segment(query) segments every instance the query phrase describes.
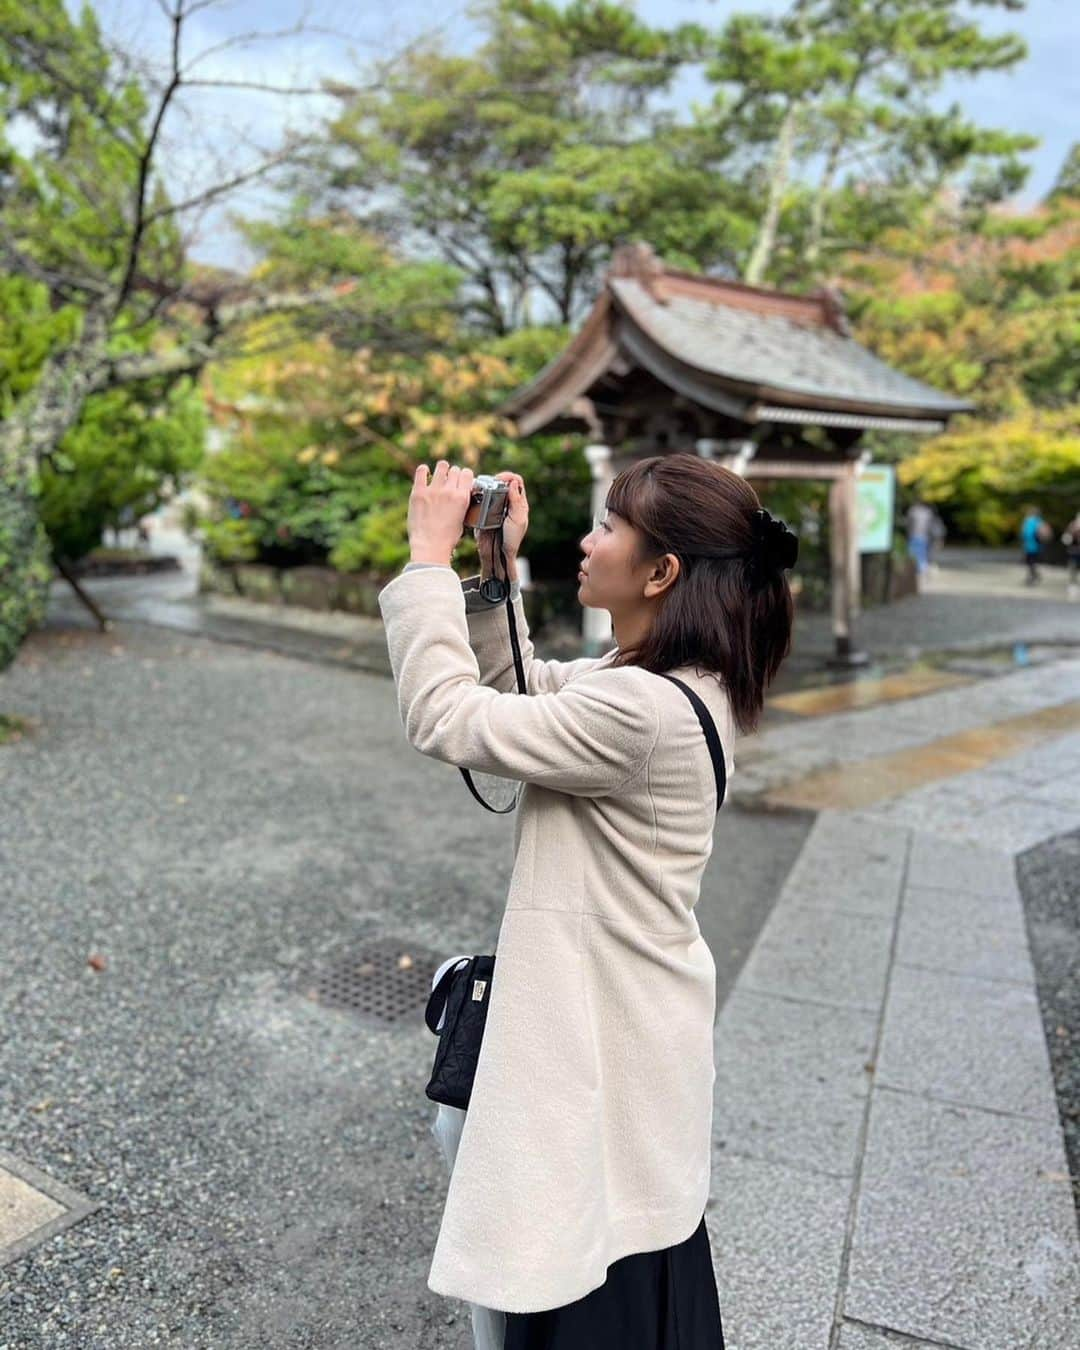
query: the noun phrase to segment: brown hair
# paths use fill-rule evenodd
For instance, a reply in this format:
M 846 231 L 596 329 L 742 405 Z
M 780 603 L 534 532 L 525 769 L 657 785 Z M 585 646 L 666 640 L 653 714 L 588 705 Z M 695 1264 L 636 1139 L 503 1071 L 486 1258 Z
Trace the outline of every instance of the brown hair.
M 679 575 L 663 596 L 649 634 L 635 646 L 619 653 L 612 665 L 636 665 L 657 673 L 696 663 L 700 671 L 718 674 L 728 693 L 737 727 L 744 733 L 753 730 L 759 720 L 765 692 L 790 650 L 794 606 L 784 570 L 755 562 L 754 513 L 761 507 L 756 493 L 743 478 L 722 466 L 688 453 L 679 452 L 637 460 L 616 477 L 607 495 L 606 507 L 636 528 L 640 535 L 634 566 L 671 552 L 680 560 Z

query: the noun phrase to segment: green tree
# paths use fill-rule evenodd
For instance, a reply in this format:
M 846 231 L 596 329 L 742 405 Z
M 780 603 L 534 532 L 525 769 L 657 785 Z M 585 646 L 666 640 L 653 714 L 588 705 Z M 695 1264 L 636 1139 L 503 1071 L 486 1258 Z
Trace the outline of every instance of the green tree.
M 157 508 L 169 486 L 177 488 L 202 455 L 203 403 L 188 378 L 166 379 L 118 387 L 88 397 L 76 422 L 40 466 L 37 500 L 51 554 L 69 565 L 99 544 L 104 526 L 116 526 L 126 511 L 140 515 Z M 23 393 L 33 388 L 51 354 L 76 334 L 81 315 L 74 305 L 52 311 L 47 286 L 22 277 L 0 276 L 0 409 L 11 409 Z
M 316 188 L 379 234 L 407 240 L 418 250 L 451 263 L 468 279 L 469 318 L 480 328 L 499 335 L 552 314 L 562 324 L 579 317 L 615 242 L 645 234 L 668 256 L 693 261 L 724 230 L 724 186 L 694 161 L 694 140 L 656 105 L 654 96 L 666 90 L 683 62 L 702 48 L 704 30 L 688 26 L 668 32 L 648 27 L 624 5 L 608 0 L 575 0 L 563 7 L 540 0 L 493 0 L 486 12 L 486 39 L 476 52 L 463 56 L 428 43 L 402 63 L 397 78 L 373 94 L 344 94 L 341 114 L 330 125 L 327 152 L 312 178 Z
M 725 146 L 739 147 L 728 162 L 745 184 L 757 223 L 755 240 L 744 260 L 743 279 L 755 284 L 769 276 L 799 284 L 827 270 L 839 251 L 911 218 L 912 213 L 938 197 L 946 184 L 959 184 L 974 208 L 1017 190 L 1026 173 L 1017 156 L 1036 142 L 1031 137 L 974 126 L 956 104 L 940 111 L 934 100 L 946 80 L 1012 67 L 1025 57 L 1025 44 L 1014 34 L 984 34 L 963 0 L 794 0 L 789 9 L 776 16 L 735 15 L 717 35 L 707 73 L 717 90 L 709 120 Z M 1024 0 L 984 0 L 984 6 L 1019 11 Z
M 196 374 L 259 314 L 349 302 L 358 312 L 363 309 L 364 287 L 337 283 L 304 294 L 261 288 L 247 280 L 195 271 L 187 266 L 177 221 L 282 166 L 296 149 L 288 140 L 262 158 L 238 159 L 234 168 L 182 201 L 168 198 L 160 170 L 162 132 L 180 97 L 200 86 L 202 52 L 191 50 L 190 19 L 214 0 L 162 0 L 158 7 L 170 42 L 165 73 L 140 80 L 131 73 L 139 66 L 131 53 L 111 52 L 88 5 L 72 17 L 62 0 L 0 1 L 0 274 L 44 287 L 52 319 L 37 340 L 46 351 L 40 364 L 25 352 L 11 368 L 0 426 L 0 612 L 6 625 L 0 639 L 0 668 L 13 656 L 27 624 L 42 612 L 47 575 L 45 538 L 37 518 L 40 468 L 61 469 L 60 448 L 93 396 L 130 385 L 166 399 L 170 380 Z M 385 326 L 385 316 L 375 315 L 370 326 L 375 333 Z M 31 384 L 22 379 L 26 369 L 37 370 Z
M 845 260 L 845 283 L 859 336 L 887 359 L 912 374 L 974 400 L 979 411 L 911 452 L 908 446 L 890 447 L 900 462 L 900 481 L 940 506 L 958 531 L 996 543 L 1012 538 L 1027 500 L 1039 501 L 1050 520 L 1062 525 L 1073 514 L 1080 487 L 1080 373 L 1075 356 L 1080 347 L 1080 198 L 1057 186 L 1040 206 L 1023 212 L 1003 209 L 986 212 L 977 231 L 960 229 L 955 202 L 944 199 L 911 228 L 884 234 L 874 247 Z M 1058 183 L 1067 183 L 1068 163 Z
M 1074 517 L 1080 496 L 1080 405 L 1075 405 L 1056 411 L 1029 409 L 995 421 L 970 421 L 929 442 L 899 465 L 900 482 L 917 489 L 923 499 L 943 505 L 959 533 L 998 545 L 1015 540 L 1026 503 L 1036 501 L 1059 532 Z
M 54 556 L 69 565 L 99 545 L 104 529 L 150 513 L 186 485 L 203 458 L 205 422 L 203 402 L 189 377 L 170 382 L 166 391 L 117 388 L 88 398 L 78 422 L 65 436 L 55 452 L 42 465 L 40 477 L 40 515 Z
M 991 212 L 977 232 L 961 229 L 953 202 L 944 200 L 912 228 L 889 231 L 872 248 L 849 255 L 843 269 L 845 291 L 861 338 L 886 359 L 912 374 L 976 401 L 984 417 L 996 418 L 1034 407 L 1065 407 L 1080 400 L 1080 371 L 1075 358 L 1080 346 L 1080 200 L 1057 195 L 1033 210 Z

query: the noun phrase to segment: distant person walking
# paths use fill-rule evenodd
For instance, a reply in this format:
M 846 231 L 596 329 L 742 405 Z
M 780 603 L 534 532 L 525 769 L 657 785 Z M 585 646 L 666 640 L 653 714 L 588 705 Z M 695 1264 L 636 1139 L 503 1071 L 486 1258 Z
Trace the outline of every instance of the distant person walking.
M 1020 533 L 1026 565 L 1028 569 L 1025 584 L 1032 585 L 1042 581 L 1038 566 L 1042 551 L 1042 542 L 1050 532 L 1050 528 L 1042 517 L 1037 507 L 1028 505 L 1025 511 Z
M 928 547 L 928 564 L 932 571 L 938 571 L 938 557 L 947 535 L 946 526 L 939 512 L 935 509 L 931 509 L 931 520 Z
M 909 554 L 915 561 L 917 572 L 917 582 L 921 586 L 925 579 L 929 568 L 931 534 L 933 523 L 933 510 L 919 497 L 909 508 L 906 515 L 906 526 Z
M 1068 567 L 1067 596 L 1068 600 L 1076 600 L 1080 594 L 1080 546 L 1080 512 L 1078 512 L 1066 527 L 1061 537 L 1062 543 L 1066 546 Z

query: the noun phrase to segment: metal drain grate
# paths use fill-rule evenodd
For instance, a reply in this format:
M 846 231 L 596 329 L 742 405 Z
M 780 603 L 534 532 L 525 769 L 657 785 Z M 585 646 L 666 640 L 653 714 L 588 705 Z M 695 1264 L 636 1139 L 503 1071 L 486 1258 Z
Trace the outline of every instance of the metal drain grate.
M 308 998 L 330 1007 L 345 1008 L 389 1024 L 421 1016 L 430 996 L 432 977 L 443 959 L 407 940 L 387 938 L 369 942 L 310 973 L 301 984 Z

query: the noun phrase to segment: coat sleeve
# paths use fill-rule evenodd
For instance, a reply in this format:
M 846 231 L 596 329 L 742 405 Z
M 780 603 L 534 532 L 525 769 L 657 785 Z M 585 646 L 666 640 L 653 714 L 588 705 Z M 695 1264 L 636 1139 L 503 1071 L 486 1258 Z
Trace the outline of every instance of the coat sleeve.
M 517 691 L 517 686 L 506 606 L 504 602 L 486 609 L 470 609 L 467 613 L 468 637 L 477 659 L 482 684 L 504 691 Z M 602 659 L 585 657 L 569 661 L 541 660 L 536 657 L 530 636 L 523 601 L 519 592 L 512 600 L 527 692 L 531 695 L 558 692 L 566 682 L 596 668 Z M 479 584 L 479 578 L 467 578 L 461 583 L 467 597 L 471 583 Z
M 425 755 L 465 768 L 587 797 L 613 793 L 644 768 L 659 736 L 659 716 L 648 687 L 649 673 L 632 668 L 588 671 L 566 688 L 524 696 L 481 685 L 478 659 L 470 645 L 462 587 L 452 569 L 426 568 L 401 573 L 379 595 L 401 718 L 410 744 Z
M 479 593 L 480 575 L 460 579 L 460 585 L 464 596 L 469 642 L 476 656 L 481 684 L 504 691 L 518 691 L 505 602 L 494 604 L 483 599 Z M 558 691 L 568 680 L 597 667 L 603 659 L 586 657 L 568 661 L 544 661 L 536 658 L 531 640 L 519 583 L 513 582 L 511 589 L 511 602 L 513 606 L 527 692 L 533 694 Z M 408 563 L 404 572 L 440 565 L 423 563 Z

